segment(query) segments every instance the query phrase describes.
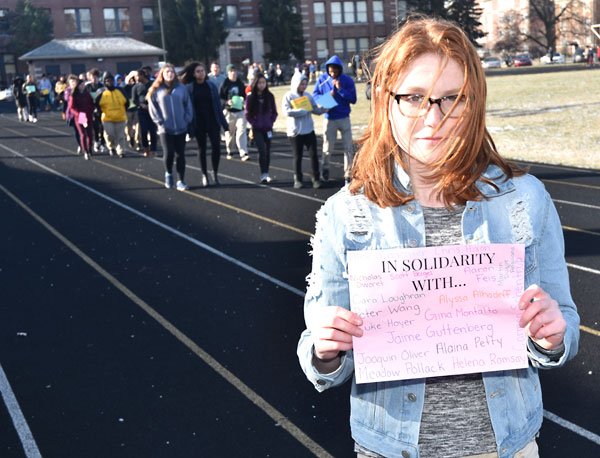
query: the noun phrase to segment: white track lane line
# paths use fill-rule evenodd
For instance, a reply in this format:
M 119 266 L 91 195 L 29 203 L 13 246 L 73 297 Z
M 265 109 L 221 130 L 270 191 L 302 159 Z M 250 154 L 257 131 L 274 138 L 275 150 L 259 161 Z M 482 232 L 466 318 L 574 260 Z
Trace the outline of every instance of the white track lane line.
M 218 256 L 236 265 L 301 297 L 304 297 L 304 292 L 246 264 L 240 261 L 173 228 L 143 213 L 104 194 L 52 169 L 47 167 L 28 157 L 0 143 L 0 147 L 28 161 L 45 170 L 89 191 L 101 197 L 122 208 L 127 210 L 148 221 Z M 570 267 L 582 270 L 600 275 L 600 271 L 579 266 L 572 264 L 566 264 Z M 555 415 L 548 412 L 546 413 L 549 415 Z M 551 417 L 547 419 L 554 421 Z M 590 438 L 584 435 L 583 437 Z M 560 422 L 559 425 L 563 426 Z
M 8 151 L 17 156 L 22 158 L 38 167 L 51 173 L 104 199 L 160 227 L 173 234 L 178 236 L 211 253 L 220 257 L 229 262 L 297 295 L 304 298 L 304 292 L 253 267 L 249 265 L 186 234 L 172 227 L 165 224 L 146 214 L 135 209 L 103 193 L 59 172 L 36 161 L 0 143 L 0 147 Z
M 550 412 L 544 409 L 543 413 L 544 417 L 553 422 L 595 443 L 600 445 L 600 435 L 593 433 Z
M 27 458 L 41 458 L 41 455 L 28 425 L 4 371 L 0 363 L 0 394 L 1 394 L 22 444 L 25 454 Z
M 286 189 L 266 185 L 232 176 L 219 173 L 219 176 L 230 180 L 252 185 L 258 187 L 264 188 L 274 192 L 276 192 L 316 202 L 323 204 L 325 200 L 291 191 Z M 56 129 L 43 126 L 38 126 L 43 129 L 66 136 L 71 136 L 64 132 Z M 192 169 L 201 172 L 201 168 L 186 163 L 186 168 Z M 135 152 L 131 152 L 128 154 L 134 154 L 142 158 L 142 154 Z M 153 158 L 162 162 L 162 158 L 158 157 Z

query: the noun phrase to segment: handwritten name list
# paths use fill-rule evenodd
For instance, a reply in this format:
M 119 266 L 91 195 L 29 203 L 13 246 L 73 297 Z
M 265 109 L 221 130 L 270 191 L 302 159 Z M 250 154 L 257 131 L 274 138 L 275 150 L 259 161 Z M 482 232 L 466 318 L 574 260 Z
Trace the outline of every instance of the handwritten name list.
M 363 337 L 353 339 L 356 383 L 364 383 L 522 368 L 527 367 L 526 344 L 526 333 L 518 324 L 521 313 L 517 304 L 524 287 L 524 244 L 486 244 L 482 245 L 462 245 L 424 248 L 354 251 L 348 252 L 348 267 L 352 310 L 363 318 Z

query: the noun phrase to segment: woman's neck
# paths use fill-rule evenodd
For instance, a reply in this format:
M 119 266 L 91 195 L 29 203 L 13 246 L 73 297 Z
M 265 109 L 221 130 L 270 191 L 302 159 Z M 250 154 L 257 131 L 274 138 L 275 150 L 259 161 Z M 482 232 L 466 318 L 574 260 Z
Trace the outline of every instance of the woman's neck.
M 422 206 L 433 207 L 444 207 L 445 205 L 435 190 L 435 182 L 433 182 L 426 177 L 431 170 L 431 167 L 425 164 L 412 160 L 408 171 L 407 172 L 410 178 L 411 183 L 415 198 Z

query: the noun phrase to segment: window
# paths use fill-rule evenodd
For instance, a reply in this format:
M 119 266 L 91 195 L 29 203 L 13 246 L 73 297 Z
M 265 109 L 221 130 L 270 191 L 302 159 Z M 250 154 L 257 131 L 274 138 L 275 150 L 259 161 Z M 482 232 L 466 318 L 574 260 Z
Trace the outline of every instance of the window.
M 343 24 L 368 23 L 367 12 L 367 1 L 345 1 L 343 2 L 332 2 L 331 6 L 332 24 Z
M 228 28 L 234 27 L 240 25 L 238 10 L 236 5 L 218 5 L 214 7 L 214 11 L 218 11 L 224 9 L 224 18 L 225 26 Z
M 359 43 L 359 50 L 360 52 L 367 51 L 369 48 L 369 39 L 367 38 L 360 38 L 358 39 Z
M 7 34 L 8 32 L 8 17 L 7 17 L 9 10 L 4 8 L 0 8 L 0 35 Z
M 334 54 L 339 56 L 343 55 L 344 51 L 344 40 L 342 39 L 334 39 Z
M 142 12 L 143 32 L 152 32 L 158 30 L 157 15 L 154 9 L 149 7 L 143 7 L 141 10 Z
M 341 2 L 332 2 L 331 5 L 331 18 L 332 24 L 341 24 L 342 22 L 342 6 Z
M 344 23 L 348 24 L 349 23 L 353 23 L 355 22 L 354 3 L 352 2 L 343 2 L 343 9 L 344 13 L 343 15 L 344 19 Z
M 104 15 L 105 29 L 107 33 L 120 33 L 129 32 L 130 28 L 129 9 L 127 8 L 104 8 Z
M 322 2 L 315 2 L 313 5 L 314 21 L 315 25 L 325 25 L 326 23 L 325 8 L 325 4 Z
M 329 52 L 327 44 L 327 40 L 321 39 L 323 40 L 316 40 L 317 54 L 317 58 L 320 59 L 328 59 L 329 55 Z
M 365 37 L 361 38 L 334 39 L 334 54 L 338 55 L 342 60 L 350 60 L 353 56 L 369 49 L 369 39 Z M 318 39 L 317 44 L 318 45 Z M 318 47 L 317 50 L 318 53 Z
M 384 21 L 383 1 L 381 1 L 375 0 L 377 1 L 373 1 L 373 21 L 376 23 L 383 23 Z
M 68 34 L 92 34 L 91 11 L 89 8 L 75 8 L 73 9 L 64 9 L 65 25 L 67 35 Z
M 360 2 L 356 2 L 356 22 L 359 23 L 366 23 L 368 22 L 367 13 L 367 2 L 365 1 L 358 1 Z

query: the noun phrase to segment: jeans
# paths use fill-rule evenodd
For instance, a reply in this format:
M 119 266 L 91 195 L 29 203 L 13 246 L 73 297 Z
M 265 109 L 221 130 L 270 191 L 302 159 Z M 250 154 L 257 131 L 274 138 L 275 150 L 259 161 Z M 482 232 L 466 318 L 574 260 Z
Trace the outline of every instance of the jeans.
M 149 150 L 155 152 L 157 149 L 157 128 L 149 115 L 148 110 L 140 109 L 138 113 L 141 141 L 142 146 L 146 151 L 150 146 Z M 150 142 L 148 142 L 148 135 L 150 135 Z
M 197 126 L 196 129 L 195 134 L 198 146 L 198 156 L 203 174 L 207 175 L 207 162 L 206 158 L 207 140 L 207 136 L 209 137 L 211 145 L 211 159 L 213 171 L 216 175 L 220 160 L 220 131 L 217 127 L 213 128 L 206 128 L 206 126 Z
M 33 118 L 37 118 L 37 107 L 38 101 L 36 96 L 34 95 L 29 96 L 28 94 L 27 99 L 27 106 L 29 113 L 29 115 L 33 117 Z
M 294 169 L 295 179 L 302 182 L 302 159 L 304 146 L 307 147 L 311 161 L 313 179 L 317 180 L 320 178 L 319 167 L 317 152 L 317 140 L 314 130 L 308 134 L 289 137 L 292 146 L 294 157 Z
M 354 155 L 354 151 L 352 141 L 352 135 L 350 117 L 333 120 L 326 118 L 324 120 L 324 132 L 323 151 L 322 164 L 324 170 L 329 168 L 330 157 L 330 153 L 334 146 L 336 140 L 338 129 L 341 133 L 344 151 L 344 178 L 349 179 L 351 176 L 351 167 Z
M 267 174 L 269 170 L 270 158 L 271 143 L 271 139 L 267 132 L 257 130 L 253 129 L 254 140 L 259 154 L 259 165 L 261 174 Z
M 163 151 L 163 158 L 166 171 L 170 174 L 172 173 L 173 163 L 176 155 L 176 169 L 180 180 L 183 181 L 185 172 L 185 155 L 186 133 L 179 134 L 175 135 L 166 133 L 160 133 L 160 139 Z

